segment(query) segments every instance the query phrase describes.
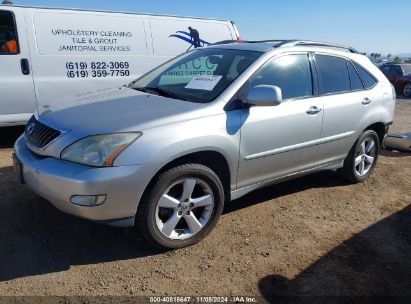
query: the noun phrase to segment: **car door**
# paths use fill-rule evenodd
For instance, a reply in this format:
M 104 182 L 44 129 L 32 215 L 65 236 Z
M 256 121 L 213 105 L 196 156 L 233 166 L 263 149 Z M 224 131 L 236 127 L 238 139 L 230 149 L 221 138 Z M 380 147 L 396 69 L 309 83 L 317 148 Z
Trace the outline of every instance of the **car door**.
M 21 123 L 27 121 L 35 110 L 35 99 L 34 88 L 31 70 L 30 71 L 29 54 L 24 19 L 21 10 L 13 11 L 1 8 L 0 13 L 0 108 L 0 124 L 6 124 Z
M 402 75 L 403 77 L 403 72 L 400 66 L 391 65 L 388 71 L 387 77 L 394 86 L 396 86 L 398 82 L 401 77 Z
M 291 174 L 315 166 L 316 161 L 317 141 L 320 136 L 322 121 L 322 102 L 314 96 L 314 85 L 311 65 L 308 53 L 296 53 L 281 56 L 273 59 L 260 68 L 248 82 L 248 88 L 259 85 L 276 85 L 282 90 L 283 100 L 279 106 L 263 107 L 252 106 L 242 111 L 243 124 L 241 128 L 240 156 L 237 185 L 240 188 Z
M 390 73 L 391 65 L 385 65 L 380 68 L 380 69 L 390 82 L 393 83 L 392 78 Z
M 318 155 L 326 163 L 343 160 L 359 135 L 359 133 L 367 127 L 372 119 L 373 112 L 372 109 L 376 103 L 372 88 L 377 82 L 363 67 L 345 58 L 327 54 L 316 54 L 316 64 L 318 73 L 319 87 L 319 93 L 323 102 L 324 110 L 323 123 L 321 135 L 321 143 Z

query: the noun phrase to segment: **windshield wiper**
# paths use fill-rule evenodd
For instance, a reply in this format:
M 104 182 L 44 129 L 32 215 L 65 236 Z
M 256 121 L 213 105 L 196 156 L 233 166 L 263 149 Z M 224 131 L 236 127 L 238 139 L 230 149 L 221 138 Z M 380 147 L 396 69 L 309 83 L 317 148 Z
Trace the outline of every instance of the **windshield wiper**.
M 155 92 L 157 95 L 171 98 L 175 99 L 186 100 L 186 99 L 178 94 L 158 87 L 133 87 L 133 89 L 138 90 L 144 92 L 150 93 L 150 91 L 153 92 Z

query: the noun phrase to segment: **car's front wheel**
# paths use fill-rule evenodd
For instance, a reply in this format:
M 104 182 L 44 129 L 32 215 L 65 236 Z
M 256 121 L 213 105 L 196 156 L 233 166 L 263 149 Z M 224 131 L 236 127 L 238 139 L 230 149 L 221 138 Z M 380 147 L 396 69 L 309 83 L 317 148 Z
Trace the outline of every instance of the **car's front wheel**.
M 204 165 L 196 164 L 186 164 L 171 169 L 161 174 L 157 179 L 154 185 L 140 204 L 136 219 L 136 225 L 140 230 L 149 242 L 160 247 L 174 249 L 193 245 L 205 237 L 215 226 L 223 210 L 224 198 L 224 190 L 221 181 L 214 171 Z
M 361 135 L 351 149 L 347 157 L 344 162 L 344 166 L 341 170 L 342 175 L 348 180 L 355 183 L 361 182 L 367 179 L 371 174 L 376 164 L 378 157 L 380 144 L 379 143 L 379 138 L 376 132 L 372 130 L 365 130 Z
M 403 88 L 403 96 L 408 98 L 411 97 L 411 83 L 409 82 L 405 84 Z

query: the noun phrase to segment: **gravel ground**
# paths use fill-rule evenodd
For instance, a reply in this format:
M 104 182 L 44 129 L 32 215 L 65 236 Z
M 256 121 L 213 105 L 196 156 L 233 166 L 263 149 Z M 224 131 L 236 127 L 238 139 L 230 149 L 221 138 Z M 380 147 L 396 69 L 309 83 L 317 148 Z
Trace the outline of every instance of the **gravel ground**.
M 165 252 L 154 251 L 138 235 L 126 230 L 99 225 L 64 214 L 23 186 L 18 185 L 12 171 L 11 146 L 22 128 L 7 128 L 0 131 L 0 295 L 55 295 L 60 296 L 135 295 L 253 295 L 269 300 L 278 295 L 327 296 L 411 295 L 411 154 L 383 151 L 373 176 L 363 184 L 349 185 L 330 172 L 321 173 L 256 191 L 228 205 L 219 223 L 210 236 L 196 246 L 180 250 Z M 397 102 L 396 118 L 392 131 L 411 131 L 411 100 Z

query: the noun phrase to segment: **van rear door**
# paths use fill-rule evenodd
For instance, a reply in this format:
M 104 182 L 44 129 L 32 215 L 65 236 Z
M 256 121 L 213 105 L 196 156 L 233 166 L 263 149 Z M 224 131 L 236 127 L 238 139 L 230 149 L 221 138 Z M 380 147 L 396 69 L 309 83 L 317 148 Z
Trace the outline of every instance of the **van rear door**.
M 21 9 L 4 7 L 0 9 L 0 126 L 19 124 L 24 124 L 29 118 L 35 110 L 35 97 L 33 81 L 25 26 L 24 17 Z

